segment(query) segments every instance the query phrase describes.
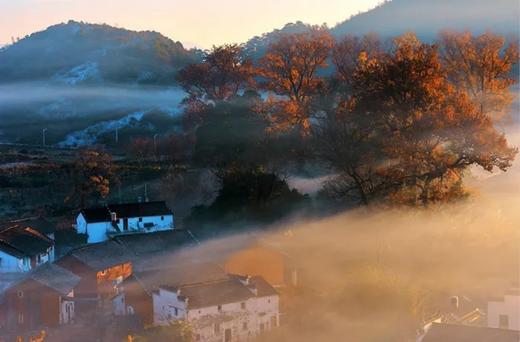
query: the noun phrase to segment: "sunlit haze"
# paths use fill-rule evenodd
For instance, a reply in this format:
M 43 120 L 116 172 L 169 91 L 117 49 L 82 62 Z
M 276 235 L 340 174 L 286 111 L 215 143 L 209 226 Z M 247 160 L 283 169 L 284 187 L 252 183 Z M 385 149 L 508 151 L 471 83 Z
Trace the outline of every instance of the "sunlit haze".
M 312 24 L 326 23 L 332 26 L 361 11 L 365 11 L 378 4 L 381 0 L 329 0 L 325 1 L 311 0 L 273 0 L 251 1 L 227 0 L 152 0 L 146 1 L 134 0 L 0 0 L 0 45 L 9 43 L 12 38 L 22 37 L 33 32 L 42 30 L 51 25 L 70 20 L 107 24 L 134 30 L 155 30 L 175 40 L 179 40 L 189 47 L 195 46 L 205 48 L 228 42 L 243 42 L 254 36 L 282 27 L 289 22 L 301 21 Z

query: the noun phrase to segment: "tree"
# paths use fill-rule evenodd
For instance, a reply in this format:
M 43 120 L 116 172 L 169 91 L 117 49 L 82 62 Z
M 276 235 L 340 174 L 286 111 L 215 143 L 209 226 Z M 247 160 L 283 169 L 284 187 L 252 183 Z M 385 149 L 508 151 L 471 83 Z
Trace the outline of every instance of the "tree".
M 332 61 L 335 67 L 335 78 L 342 86 L 343 90 L 348 89 L 348 86 L 358 65 L 358 60 L 361 58 L 376 58 L 379 54 L 383 52 L 383 45 L 379 37 L 375 34 L 368 34 L 360 38 L 360 37 L 348 35 L 343 38 L 336 43 L 332 51 Z
M 108 154 L 101 151 L 89 149 L 85 149 L 80 151 L 78 156 L 73 165 L 72 174 L 74 181 L 74 189 L 71 195 L 66 197 L 66 202 L 71 201 L 75 198 L 79 199 L 80 205 L 83 209 L 89 200 L 97 200 L 101 198 L 105 198 L 109 195 L 110 189 L 110 185 L 114 175 L 114 169 L 112 163 L 112 157 Z
M 518 47 L 516 43 L 507 44 L 504 37 L 488 32 L 478 36 L 474 36 L 469 32 L 460 33 L 445 31 L 440 34 L 439 41 L 441 48 L 442 58 L 447 70 L 450 82 L 469 95 L 472 101 L 479 106 L 480 112 L 495 120 L 501 119 L 506 114 L 513 99 L 509 88 L 516 82 L 511 76 L 511 69 L 518 62 L 519 56 Z
M 264 165 L 267 160 L 265 148 L 267 138 L 266 129 L 269 123 L 263 118 L 251 109 L 258 99 L 258 95 L 248 93 L 241 97 L 237 97 L 227 102 L 218 104 L 214 107 L 207 108 L 203 114 L 205 118 L 201 125 L 197 128 L 196 133 L 194 159 L 201 166 L 219 169 L 225 169 L 232 165 L 239 165 L 243 168 L 248 169 Z
M 273 124 L 273 128 L 277 130 L 288 130 L 294 128 L 305 134 L 309 132 L 310 126 L 310 117 L 313 113 L 311 106 L 311 100 L 325 85 L 324 79 L 318 75 L 320 69 L 327 67 L 327 60 L 333 45 L 333 40 L 325 27 L 315 27 L 308 32 L 284 35 L 268 47 L 266 55 L 259 62 L 258 73 L 265 81 L 262 86 L 266 90 L 274 93 L 277 97 L 272 97 L 269 102 L 271 106 L 268 111 Z
M 242 48 L 235 44 L 230 45 L 214 46 L 206 56 L 202 63 L 188 65 L 179 72 L 178 78 L 181 85 L 188 95 L 185 101 L 190 107 L 196 111 L 201 109 L 210 102 L 215 102 L 224 101 L 235 96 L 252 82 L 252 62 L 243 56 Z
M 372 58 L 360 58 L 352 77 L 351 87 L 352 93 L 342 100 L 336 109 L 337 125 L 331 133 L 322 140 L 331 164 L 338 170 L 346 186 L 354 186 L 362 198 L 371 199 L 384 197 L 390 200 L 415 205 L 449 200 L 463 196 L 462 179 L 464 171 L 471 165 L 478 165 L 488 171 L 498 168 L 505 171 L 510 167 L 517 150 L 508 146 L 505 136 L 495 129 L 490 119 L 480 112 L 465 94 L 452 86 L 444 69 L 436 45 L 422 44 L 413 34 L 407 34 L 395 40 L 394 50 Z

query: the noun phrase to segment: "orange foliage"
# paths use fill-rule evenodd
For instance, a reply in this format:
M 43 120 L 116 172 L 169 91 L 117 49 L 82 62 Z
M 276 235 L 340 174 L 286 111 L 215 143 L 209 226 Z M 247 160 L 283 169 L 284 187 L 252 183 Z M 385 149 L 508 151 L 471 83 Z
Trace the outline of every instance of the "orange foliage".
M 281 36 L 279 40 L 269 46 L 266 54 L 259 62 L 258 74 L 267 81 L 262 86 L 279 97 L 271 99 L 273 111 L 270 115 L 275 129 L 285 130 L 296 127 L 300 129 L 302 133 L 307 133 L 310 127 L 309 120 L 312 113 L 310 99 L 320 91 L 325 85 L 324 79 L 317 74 L 319 70 L 327 66 L 327 60 L 333 45 L 333 40 L 325 27 L 314 28 L 308 32 Z
M 456 86 L 467 93 L 475 104 L 479 106 L 480 111 L 495 120 L 500 119 L 506 114 L 513 99 L 509 90 L 510 86 L 517 82 L 510 76 L 512 66 L 518 62 L 519 57 L 518 46 L 514 43 L 507 45 L 504 37 L 489 32 L 478 36 L 473 36 L 471 32 L 458 33 L 446 31 L 441 33 L 439 41 L 443 59 L 451 82 Z

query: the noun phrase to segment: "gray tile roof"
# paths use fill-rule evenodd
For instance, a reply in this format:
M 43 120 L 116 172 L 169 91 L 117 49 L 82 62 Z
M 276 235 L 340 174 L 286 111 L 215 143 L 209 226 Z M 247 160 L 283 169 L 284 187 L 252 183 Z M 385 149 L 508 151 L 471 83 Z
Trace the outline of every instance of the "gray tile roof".
M 34 256 L 45 252 L 54 245 L 53 241 L 38 231 L 18 223 L 14 223 L 0 231 L 0 250 L 19 258 L 29 256 Z
M 71 256 L 77 259 L 95 271 L 102 271 L 114 266 L 123 264 L 132 261 L 132 255 L 127 249 L 114 241 L 110 240 L 105 242 L 84 246 L 73 250 L 68 253 L 67 256 Z
M 94 207 L 85 209 L 81 212 L 88 223 L 103 222 L 110 221 L 111 218 L 110 213 L 115 212 L 118 218 L 146 217 L 151 216 L 172 215 L 172 211 L 167 207 L 165 201 L 157 201 L 155 202 L 127 203 L 125 204 L 111 204 L 101 207 Z
M 51 263 L 45 263 L 28 274 L 28 277 L 54 290 L 63 295 L 69 294 L 80 281 L 80 277 L 65 269 L 55 264 Z
M 220 305 L 245 301 L 250 298 L 270 296 L 278 295 L 275 289 L 260 277 L 255 277 L 250 279 L 250 284 L 246 285 L 241 281 L 241 277 L 230 275 L 227 279 L 223 279 L 215 281 L 178 287 L 160 286 L 170 291 L 176 291 L 180 288 L 180 293 L 182 297 L 188 298 L 188 309 L 194 309 Z

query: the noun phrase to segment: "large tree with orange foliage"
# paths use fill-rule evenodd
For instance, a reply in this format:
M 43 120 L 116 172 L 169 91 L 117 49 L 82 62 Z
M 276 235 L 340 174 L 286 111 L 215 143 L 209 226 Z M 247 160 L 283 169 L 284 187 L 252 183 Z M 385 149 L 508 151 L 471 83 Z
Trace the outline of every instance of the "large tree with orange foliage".
M 469 32 L 459 33 L 446 31 L 441 33 L 439 39 L 443 60 L 447 70 L 450 81 L 456 86 L 467 93 L 478 106 L 480 111 L 495 120 L 500 119 L 506 114 L 513 99 L 510 88 L 516 82 L 511 76 L 511 69 L 519 60 L 518 44 L 512 43 L 507 45 L 504 37 L 489 32 L 476 36 Z
M 252 82 L 252 65 L 251 60 L 244 58 L 242 48 L 235 44 L 229 45 L 215 46 L 209 51 L 202 63 L 188 65 L 179 72 L 178 78 L 181 85 L 188 94 L 186 102 L 192 105 L 204 105 L 210 102 L 224 101 L 236 95 Z
M 468 97 L 449 82 L 436 46 L 422 43 L 412 34 L 407 34 L 395 40 L 394 51 L 371 58 L 360 58 L 351 82 L 351 92 L 334 113 L 336 120 L 349 129 L 342 129 L 339 134 L 321 135 L 328 144 L 323 144 L 332 164 L 351 188 L 359 192 L 365 204 L 371 199 L 385 197 L 391 200 L 416 205 L 449 200 L 463 196 L 462 179 L 464 171 L 471 165 L 479 165 L 489 172 L 496 168 L 506 171 L 510 166 L 518 150 L 508 146 L 505 136 L 495 129 L 491 120 L 479 110 Z M 353 169 L 363 177 L 357 178 L 344 170 Z M 356 145 L 360 148 L 363 154 L 356 153 Z M 376 183 L 367 183 L 376 179 Z M 377 147 L 376 151 L 369 147 Z
M 296 127 L 302 133 L 308 132 L 310 125 L 310 117 L 313 113 L 311 106 L 312 97 L 317 94 L 325 85 L 324 79 L 319 75 L 319 71 L 327 66 L 327 60 L 333 45 L 333 40 L 325 27 L 315 27 L 308 32 L 284 35 L 268 47 L 266 55 L 259 61 L 258 74 L 264 79 L 263 88 L 276 95 L 270 98 L 267 105 L 271 105 L 268 111 L 274 129 L 288 130 Z

